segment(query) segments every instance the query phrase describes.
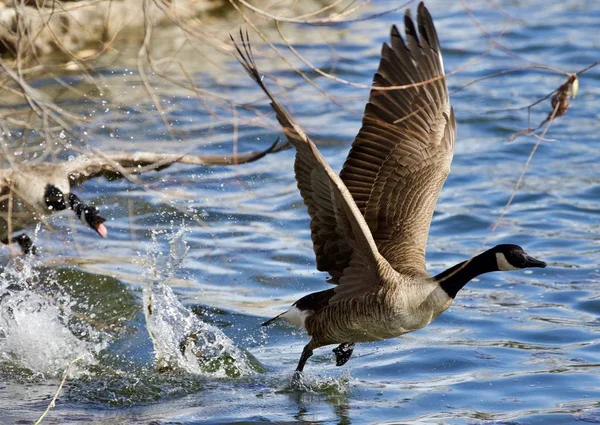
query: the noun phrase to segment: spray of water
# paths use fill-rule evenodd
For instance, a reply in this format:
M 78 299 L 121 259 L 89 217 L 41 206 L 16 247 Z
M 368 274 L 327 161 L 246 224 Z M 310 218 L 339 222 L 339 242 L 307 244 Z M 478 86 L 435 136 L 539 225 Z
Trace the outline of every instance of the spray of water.
M 156 363 L 159 370 L 182 370 L 188 373 L 217 377 L 250 375 L 256 371 L 257 361 L 235 345 L 220 329 L 203 321 L 196 315 L 180 303 L 172 290 L 167 284 L 182 263 L 189 249 L 183 238 L 185 230 L 182 226 L 169 241 L 169 253 L 164 253 L 160 250 L 159 235 L 154 231 L 152 241 L 148 246 L 146 258 L 149 262 L 145 267 L 145 284 L 143 288 L 143 307 L 147 328 L 153 343 Z
M 11 261 L 0 274 L 0 361 L 2 369 L 19 370 L 24 374 L 38 376 L 42 378 L 60 376 L 68 363 L 75 358 L 83 356 L 79 365 L 94 364 L 94 355 L 107 346 L 107 340 L 101 332 L 89 325 L 72 320 L 74 316 L 72 309 L 75 303 L 57 284 L 51 271 L 44 270 L 43 276 L 36 266 L 34 258 L 29 257 L 19 257 Z

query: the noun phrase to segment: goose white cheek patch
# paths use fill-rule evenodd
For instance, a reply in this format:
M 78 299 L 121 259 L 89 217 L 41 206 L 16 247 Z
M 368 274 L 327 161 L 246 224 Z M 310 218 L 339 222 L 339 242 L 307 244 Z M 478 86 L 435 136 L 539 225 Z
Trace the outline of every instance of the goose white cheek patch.
M 506 271 L 519 270 L 519 268 L 514 266 L 510 264 L 503 253 L 496 253 L 496 257 L 499 270 L 502 271 Z

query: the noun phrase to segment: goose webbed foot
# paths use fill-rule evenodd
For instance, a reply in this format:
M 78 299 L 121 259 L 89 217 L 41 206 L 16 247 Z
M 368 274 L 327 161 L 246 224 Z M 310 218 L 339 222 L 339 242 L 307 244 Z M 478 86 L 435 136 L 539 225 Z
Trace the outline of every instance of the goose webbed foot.
M 7 245 L 10 243 L 14 243 L 18 244 L 23 254 L 37 254 L 37 250 L 32 241 L 30 237 L 24 233 L 10 239 L 6 238 L 1 241 L 3 244 Z
M 291 386 L 294 388 L 302 387 L 301 386 L 303 378 L 303 372 L 301 371 L 295 370 L 297 371 L 294 371 L 291 382 Z
M 332 350 L 336 357 L 336 366 L 341 366 L 345 364 L 350 359 L 353 352 L 355 345 L 354 343 L 346 343 L 339 344 L 339 346 Z
M 29 236 L 25 234 L 22 234 L 12 239 L 14 243 L 15 241 L 20 247 L 24 255 L 25 254 L 31 254 L 35 255 L 37 254 L 37 250 L 33 243 L 33 242 Z

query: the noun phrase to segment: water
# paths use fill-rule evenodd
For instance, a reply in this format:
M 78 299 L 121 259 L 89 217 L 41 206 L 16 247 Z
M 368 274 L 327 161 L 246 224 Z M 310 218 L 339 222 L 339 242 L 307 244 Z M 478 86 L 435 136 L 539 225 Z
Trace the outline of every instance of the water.
M 307 337 L 284 324 L 264 330 L 259 325 L 305 293 L 326 288 L 325 275 L 315 271 L 307 214 L 294 183 L 292 150 L 244 166 L 203 168 L 176 166 L 140 177 L 151 191 L 127 181 L 90 180 L 76 192 L 100 207 L 108 219 L 109 239 L 100 240 L 68 215 L 52 219 L 55 232 L 40 228 L 36 241 L 42 252 L 38 259 L 11 263 L 6 255 L 1 287 L 11 295 L 0 302 L 0 423 L 30 423 L 39 417 L 55 392 L 67 363 L 81 355 L 46 423 L 318 423 L 568 424 L 600 422 L 599 326 L 600 298 L 599 238 L 600 150 L 596 147 L 600 72 L 595 68 L 581 77 L 580 92 L 566 116 L 556 120 L 538 149 L 512 205 L 495 233 L 490 230 L 500 215 L 536 138 L 522 137 L 508 144 L 510 135 L 528 126 L 526 110 L 512 111 L 548 94 L 566 80 L 564 76 L 523 71 L 478 83 L 451 95 L 458 122 L 458 139 L 452 171 L 442 191 L 431 228 L 427 257 L 428 269 L 434 274 L 495 243 L 516 243 L 549 264 L 546 269 L 489 274 L 468 285 L 451 308 L 427 328 L 394 340 L 358 345 L 349 364 L 336 369 L 329 348 L 318 350 L 307 366 L 305 389 L 290 388 L 290 377 Z M 132 58 L 121 58 L 101 70 L 109 90 L 102 107 L 63 95 L 61 102 L 90 116 L 87 134 L 93 146 L 107 151 L 119 149 L 231 153 L 232 131 L 237 131 L 240 151 L 266 147 L 280 132 L 251 113 L 233 120 L 226 110 L 151 76 L 178 133 L 171 138 L 140 85 Z M 481 2 L 468 3 L 483 26 L 494 36 L 504 30 L 501 42 L 518 56 L 573 72 L 598 59 L 600 48 L 596 34 L 600 8 L 595 2 Z M 340 168 L 358 128 L 367 92 L 320 78 L 316 80 L 343 108 L 331 103 L 270 57 L 256 56 L 261 69 L 294 90 L 280 96 L 298 120 L 321 145 L 322 152 L 336 170 Z M 368 84 L 377 65 L 380 45 L 387 37 L 390 24 L 402 22 L 402 15 L 398 13 L 332 27 L 284 26 L 284 31 L 310 61 L 351 81 Z M 452 91 L 483 75 L 524 64 L 496 49 L 464 69 L 459 68 L 488 49 L 489 41 L 474 25 L 458 2 L 428 2 L 443 45 L 447 70 L 461 70 L 448 79 Z M 198 86 L 269 112 L 263 97 L 236 63 L 215 55 L 210 65 L 189 54 L 182 59 Z M 218 362 L 215 370 L 202 369 L 174 345 L 193 326 L 220 340 L 204 342 Z M 538 124 L 550 110 L 546 102 L 532 112 L 531 121 Z M 362 12 L 366 15 L 399 5 L 394 2 L 379 2 Z M 64 77 L 81 90 L 89 88 L 76 72 Z M 35 86 L 53 91 L 51 79 L 38 79 Z M 173 39 L 158 41 L 157 48 L 167 52 Z M 147 316 L 149 302 L 157 308 L 154 318 Z
M 146 327 L 152 341 L 156 368 L 160 370 L 180 369 L 187 373 L 197 375 L 207 374 L 211 378 L 231 376 L 236 377 L 253 374 L 252 362 L 258 363 L 251 355 L 243 352 L 216 326 L 204 322 L 192 311 L 181 304 L 172 289 L 166 285 L 182 263 L 189 249 L 183 238 L 187 228 L 183 225 L 170 240 L 170 249 L 168 253 L 161 252 L 158 248 L 158 235 L 152 234 L 153 243 L 149 246 L 147 257 L 151 264 L 142 263 L 141 266 L 149 270 L 145 274 L 145 283 L 142 294 L 143 300 L 142 309 L 144 313 Z

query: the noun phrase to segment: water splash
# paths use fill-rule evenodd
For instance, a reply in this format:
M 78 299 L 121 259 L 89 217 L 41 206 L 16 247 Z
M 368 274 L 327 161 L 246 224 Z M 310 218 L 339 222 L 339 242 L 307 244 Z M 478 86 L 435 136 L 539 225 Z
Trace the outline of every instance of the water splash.
M 38 270 L 32 257 L 19 257 L 11 261 L 0 274 L 0 362 L 4 373 L 8 370 L 17 371 L 20 376 L 37 376 L 43 378 L 60 376 L 68 363 L 75 358 L 84 356 L 79 365 L 94 364 L 94 355 L 107 346 L 107 342 L 103 333 L 81 321 L 73 320 L 76 315 L 72 310 L 75 303 L 57 284 L 52 272 L 45 270 L 43 274 Z
M 304 372 L 301 377 L 294 379 L 294 374 L 289 375 L 285 386 L 279 391 L 282 393 L 311 393 L 323 395 L 330 397 L 342 397 L 347 396 L 350 392 L 350 373 L 347 369 L 342 374 L 334 376 L 322 376 L 310 373 Z
M 234 377 L 248 375 L 260 370 L 260 364 L 248 353 L 237 347 L 220 329 L 203 321 L 181 304 L 172 290 L 167 284 L 182 263 L 189 249 L 183 238 L 186 229 L 182 227 L 169 241 L 169 252 L 165 254 L 161 252 L 157 232 L 153 232 L 152 241 L 147 248 L 147 259 L 150 263 L 145 272 L 146 283 L 143 288 L 143 307 L 147 328 L 153 343 L 156 363 L 159 370 L 182 370 L 188 373 L 218 377 Z

